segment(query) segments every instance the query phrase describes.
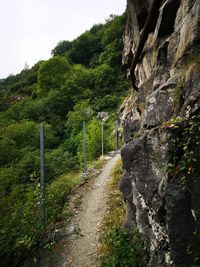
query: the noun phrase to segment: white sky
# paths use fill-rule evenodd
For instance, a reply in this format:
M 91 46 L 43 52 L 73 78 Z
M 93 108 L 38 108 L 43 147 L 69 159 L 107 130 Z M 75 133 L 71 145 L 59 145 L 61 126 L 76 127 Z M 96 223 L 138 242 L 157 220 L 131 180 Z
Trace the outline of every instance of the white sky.
M 4 78 L 11 74 L 19 73 L 24 67 L 26 62 L 30 67 L 41 59 L 48 59 L 51 55 L 51 51 L 57 44 L 60 40 L 73 40 L 85 31 L 90 29 L 95 24 L 100 23 L 104 23 L 110 14 L 120 15 L 125 11 L 126 5 L 126 0 L 0 0 L 0 78 Z

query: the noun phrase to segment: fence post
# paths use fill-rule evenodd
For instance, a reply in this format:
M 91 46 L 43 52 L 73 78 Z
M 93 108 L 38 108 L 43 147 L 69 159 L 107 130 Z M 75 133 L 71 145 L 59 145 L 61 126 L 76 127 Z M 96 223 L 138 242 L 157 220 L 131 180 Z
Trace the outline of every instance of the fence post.
M 85 121 L 83 121 L 83 159 L 84 163 L 83 161 L 84 167 L 83 165 L 84 168 L 83 169 L 84 175 L 86 172 L 86 128 Z
M 118 122 L 116 119 L 116 131 L 115 129 L 116 135 L 116 150 L 118 150 L 119 144 L 119 139 L 118 126 Z
M 102 157 L 104 154 L 104 123 L 102 120 Z
M 40 179 L 41 193 L 40 201 L 41 207 L 41 223 L 44 227 L 45 225 L 45 221 L 46 217 L 45 210 L 45 158 L 44 141 L 44 126 L 42 123 L 40 126 L 40 165 L 41 181 Z

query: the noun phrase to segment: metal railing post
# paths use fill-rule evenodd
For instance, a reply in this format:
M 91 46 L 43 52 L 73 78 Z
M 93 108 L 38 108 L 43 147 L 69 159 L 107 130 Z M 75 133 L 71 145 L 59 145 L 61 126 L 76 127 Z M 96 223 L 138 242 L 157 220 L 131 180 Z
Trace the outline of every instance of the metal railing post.
M 102 157 L 104 154 L 104 123 L 102 120 Z
M 118 150 L 119 144 L 119 139 L 118 126 L 118 121 L 116 121 L 116 130 L 115 128 L 116 136 L 116 150 Z
M 84 164 L 83 168 L 83 172 L 86 173 L 86 125 L 84 120 L 83 122 L 83 166 Z
M 41 178 L 40 182 L 41 190 L 41 196 L 40 200 L 41 208 L 41 223 L 44 227 L 46 222 L 45 205 L 45 158 L 44 141 L 44 126 L 42 123 L 40 126 L 40 168 Z

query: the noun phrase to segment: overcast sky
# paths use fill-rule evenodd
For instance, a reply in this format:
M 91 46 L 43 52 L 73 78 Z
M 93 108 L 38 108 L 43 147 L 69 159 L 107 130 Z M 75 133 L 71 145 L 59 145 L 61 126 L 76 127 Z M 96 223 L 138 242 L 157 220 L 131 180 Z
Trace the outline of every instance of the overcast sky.
M 82 33 L 91 28 L 94 24 L 106 22 L 104 21 L 111 14 L 121 15 L 125 11 L 126 5 L 126 0 L 0 0 L 0 74 L 0 78 L 4 78 L 11 74 L 19 73 L 27 63 L 30 67 L 35 63 L 43 59 L 48 59 L 51 55 L 51 51 L 57 44 L 60 40 L 73 40 Z

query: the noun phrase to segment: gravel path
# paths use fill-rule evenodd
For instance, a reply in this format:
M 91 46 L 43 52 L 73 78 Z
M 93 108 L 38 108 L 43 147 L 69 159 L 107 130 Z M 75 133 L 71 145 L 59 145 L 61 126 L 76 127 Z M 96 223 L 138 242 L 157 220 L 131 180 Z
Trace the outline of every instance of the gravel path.
M 66 261 L 65 267 L 95 267 L 99 266 L 99 258 L 97 254 L 98 242 L 100 231 L 101 223 L 103 218 L 106 211 L 106 184 L 110 177 L 110 173 L 116 162 L 120 157 L 119 152 L 112 157 L 108 161 L 103 168 L 101 174 L 97 176 L 89 187 L 82 199 L 78 212 L 72 219 L 72 224 L 77 225 L 80 229 L 80 234 L 75 236 L 70 237 L 66 250 L 68 256 Z

